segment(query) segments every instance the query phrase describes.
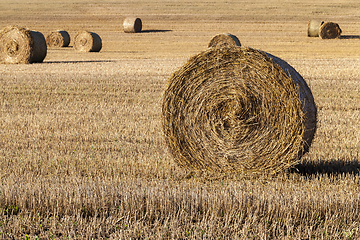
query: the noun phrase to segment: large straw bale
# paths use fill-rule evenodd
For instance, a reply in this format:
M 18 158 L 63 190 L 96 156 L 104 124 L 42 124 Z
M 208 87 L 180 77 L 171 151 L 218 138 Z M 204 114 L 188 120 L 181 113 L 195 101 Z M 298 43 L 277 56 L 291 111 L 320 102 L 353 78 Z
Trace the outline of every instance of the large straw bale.
M 95 33 L 87 31 L 81 31 L 77 33 L 74 38 L 74 49 L 81 52 L 98 52 L 101 50 L 102 46 L 102 41 L 99 35 Z
M 47 47 L 45 39 L 42 33 L 35 31 L 16 26 L 8 26 L 3 29 L 0 33 L 0 63 L 18 64 L 19 63 L 34 63 L 43 62 L 46 56 L 47 52 Z
M 141 32 L 142 28 L 142 22 L 140 18 L 132 17 L 126 17 L 123 23 L 123 29 L 125 33 L 134 33 Z
M 213 37 L 210 41 L 208 45 L 209 49 L 211 47 L 220 47 L 228 45 L 237 46 L 241 46 L 241 44 L 239 40 L 236 36 L 229 33 L 224 33 L 226 34 L 218 34 Z
M 308 23 L 307 27 L 307 31 L 308 37 L 319 37 L 319 31 L 321 26 L 324 22 L 325 21 L 311 20 Z
M 321 39 L 332 39 L 339 38 L 342 32 L 342 31 L 337 23 L 329 22 L 325 22 L 325 23 L 321 25 L 319 31 L 319 35 Z
M 48 47 L 67 47 L 70 43 L 70 36 L 68 32 L 63 30 L 59 30 L 51 32 L 46 36 L 46 42 Z
M 271 55 L 251 48 L 226 46 L 221 48 L 211 48 L 194 56 L 183 66 L 172 75 L 164 95 L 162 109 L 162 123 L 166 143 L 176 162 L 181 166 L 190 170 L 202 170 L 249 173 L 263 172 L 276 173 L 289 168 L 297 164 L 300 158 L 309 149 L 316 127 L 316 108 L 311 92 L 303 78 L 289 65 L 284 61 Z

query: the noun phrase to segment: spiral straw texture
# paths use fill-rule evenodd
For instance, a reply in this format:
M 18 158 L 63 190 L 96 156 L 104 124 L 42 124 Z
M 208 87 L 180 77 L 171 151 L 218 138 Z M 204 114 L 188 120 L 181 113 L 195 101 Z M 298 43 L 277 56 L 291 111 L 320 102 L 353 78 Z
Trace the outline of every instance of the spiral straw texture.
M 166 143 L 176 162 L 181 166 L 190 170 L 202 170 L 249 173 L 264 172 L 276 173 L 284 170 L 298 163 L 299 159 L 306 150 L 305 144 L 304 134 L 306 126 L 306 116 L 299 92 L 299 88 L 280 66 L 274 62 L 264 53 L 250 48 L 240 47 L 223 47 L 221 48 L 211 48 L 193 57 L 183 66 L 171 76 L 164 94 L 162 109 L 162 123 Z
M 95 33 L 86 31 L 81 31 L 77 33 L 74 38 L 74 49 L 81 52 L 98 52 L 101 50 L 102 46 L 102 41 L 99 35 Z
M 62 30 L 59 30 L 51 32 L 46 36 L 46 42 L 48 47 L 67 47 L 70 43 L 70 36 L 67 31 Z
M 26 63 L 37 63 L 42 62 L 46 56 L 47 52 L 47 47 L 45 39 L 42 33 L 35 31 L 16 26 L 6 26 L 0 33 L 0 63 L 15 64 Z
M 211 47 L 221 47 L 227 45 L 237 46 L 241 46 L 241 44 L 238 38 L 234 35 L 227 33 L 225 34 L 218 34 L 213 37 L 210 41 L 208 45 L 209 49 Z

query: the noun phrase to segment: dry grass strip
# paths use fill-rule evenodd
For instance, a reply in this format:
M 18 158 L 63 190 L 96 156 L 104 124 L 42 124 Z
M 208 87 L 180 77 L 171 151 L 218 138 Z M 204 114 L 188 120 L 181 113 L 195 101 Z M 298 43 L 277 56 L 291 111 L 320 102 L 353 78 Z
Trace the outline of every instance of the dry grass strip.
M 16 26 L 6 26 L 0 33 L 0 63 L 14 64 L 25 63 L 36 63 L 43 62 L 46 56 L 47 52 L 47 47 L 45 39 L 42 33 L 35 31 Z
M 68 32 L 63 30 L 59 30 L 51 32 L 46 36 L 46 42 L 48 47 L 67 47 L 70 43 L 70 36 Z
M 123 25 L 123 29 L 125 33 L 134 33 L 141 32 L 142 28 L 142 22 L 140 18 L 132 17 L 128 17 L 124 20 Z
M 241 44 L 238 38 L 234 35 L 227 33 L 223 34 L 219 34 L 214 36 L 210 41 L 208 45 L 209 49 L 211 47 L 220 47 L 228 45 L 237 46 L 241 46 Z
M 308 22 L 307 29 L 307 33 L 308 37 L 319 37 L 319 31 L 320 27 L 324 22 L 325 21 L 311 20 Z
M 306 114 L 301 96 L 306 98 L 308 87 L 305 94 L 300 94 L 301 88 L 306 83 L 300 84 L 289 77 L 282 68 L 268 57 L 266 53 L 249 48 L 241 47 L 224 47 L 220 48 L 211 48 L 194 56 L 183 66 L 171 76 L 163 98 L 162 115 L 163 129 L 167 145 L 176 162 L 181 166 L 190 170 L 204 170 L 228 172 L 255 173 L 263 172 L 276 173 L 289 168 L 297 163 L 302 155 L 308 148 L 311 142 L 313 134 L 308 133 L 316 129 L 305 129 L 308 127 L 306 115 L 316 115 L 316 106 L 314 114 Z
M 322 24 L 319 30 L 319 35 L 321 39 L 332 39 L 339 38 L 342 32 L 342 31 L 337 23 L 329 22 L 324 22 L 326 23 Z
M 93 32 L 85 31 L 81 31 L 77 33 L 74 38 L 74 49 L 81 52 L 98 52 L 101 50 L 102 46 L 102 41 L 99 35 Z

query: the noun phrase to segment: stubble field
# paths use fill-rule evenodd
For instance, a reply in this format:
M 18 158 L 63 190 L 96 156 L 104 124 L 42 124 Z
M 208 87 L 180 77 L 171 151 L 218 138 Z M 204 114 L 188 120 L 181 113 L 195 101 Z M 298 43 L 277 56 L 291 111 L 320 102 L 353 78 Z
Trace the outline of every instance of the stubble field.
M 73 48 L 49 49 L 44 63 L 24 65 L 0 65 L 0 238 L 7 239 L 279 239 L 360 239 L 360 180 L 359 176 L 360 126 L 360 20 L 359 1 L 279 1 L 275 0 L 261 1 L 169 1 L 161 0 L 139 1 L 82 1 L 46 1 L 0 0 L 0 29 L 14 24 L 42 32 L 46 36 L 51 30 L 66 29 L 72 37 L 79 31 L 84 29 L 98 33 L 104 42 L 100 53 L 78 53 Z M 279 175 L 247 176 L 187 172 L 177 166 L 164 145 L 160 122 L 162 95 L 171 74 L 186 62 L 189 57 L 207 48 L 207 44 L 214 35 L 228 32 L 236 35 L 243 45 L 266 51 L 287 61 L 303 76 L 312 90 L 318 109 L 318 127 L 312 147 L 296 168 Z M 327 40 L 306 37 L 307 22 L 312 19 L 338 22 L 343 32 L 341 39 Z M 122 21 L 133 14 L 143 20 L 143 32 L 135 34 L 127 34 L 122 31 Z

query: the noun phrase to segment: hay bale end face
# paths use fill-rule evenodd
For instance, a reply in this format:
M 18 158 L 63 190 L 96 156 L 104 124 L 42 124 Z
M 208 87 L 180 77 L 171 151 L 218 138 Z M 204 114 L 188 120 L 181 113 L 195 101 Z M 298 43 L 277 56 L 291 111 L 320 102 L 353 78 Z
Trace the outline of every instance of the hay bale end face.
M 276 173 L 294 166 L 310 145 L 316 125 L 313 129 L 308 129 L 308 116 L 316 116 L 316 107 L 311 95 L 312 102 L 304 100 L 311 92 L 302 78 L 294 80 L 287 75 L 285 70 L 265 53 L 254 49 L 241 47 L 223 47 L 221 48 L 211 48 L 193 57 L 183 66 L 171 76 L 164 94 L 162 109 L 162 124 L 166 143 L 176 162 L 181 166 L 190 170 L 203 170 L 246 173 L 267 172 Z M 308 112 L 304 111 L 304 105 L 310 102 L 314 108 L 309 108 Z M 293 71 L 290 76 L 295 76 Z
M 45 39 L 42 33 L 23 28 L 16 26 L 8 26 L 3 29 L 0 33 L 0 63 L 14 64 L 25 63 L 38 63 L 43 62 L 46 56 L 47 52 L 47 47 Z
M 227 33 L 225 34 L 219 34 L 214 36 L 210 41 L 208 45 L 209 49 L 211 47 L 221 47 L 229 45 L 234 46 L 241 46 L 241 44 L 238 38 L 234 35 Z
M 339 38 L 342 32 L 342 31 L 337 23 L 329 22 L 325 22 L 327 23 L 322 24 L 319 30 L 319 35 L 321 39 L 332 39 Z
M 67 47 L 70 43 L 70 36 L 68 32 L 63 30 L 59 30 L 51 32 L 46 36 L 46 42 L 48 47 Z
M 125 33 L 134 33 L 141 32 L 142 28 L 142 22 L 140 18 L 133 17 L 129 17 L 125 19 L 123 23 L 123 29 Z
M 308 37 L 319 37 L 319 31 L 321 26 L 324 22 L 325 21 L 311 20 L 308 23 L 307 27 L 307 31 Z
M 81 31 L 77 33 L 74 38 L 74 49 L 81 52 L 98 52 L 101 50 L 102 46 L 102 41 L 99 35 L 95 33 L 86 31 Z

